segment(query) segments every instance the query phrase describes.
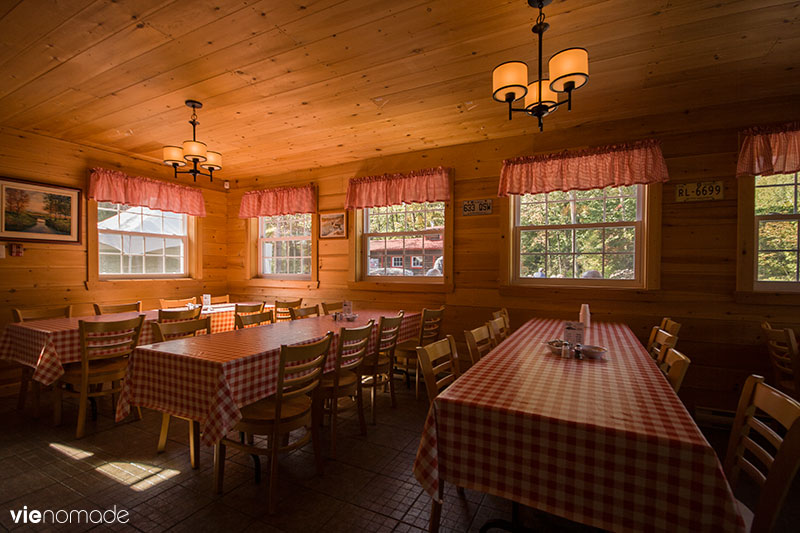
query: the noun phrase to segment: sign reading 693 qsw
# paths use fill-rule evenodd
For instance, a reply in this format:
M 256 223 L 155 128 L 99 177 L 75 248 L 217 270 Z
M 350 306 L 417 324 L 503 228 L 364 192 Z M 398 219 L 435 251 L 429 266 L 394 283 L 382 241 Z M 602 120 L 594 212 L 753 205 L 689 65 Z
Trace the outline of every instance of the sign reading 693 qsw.
M 706 182 L 682 183 L 676 184 L 676 202 L 702 201 L 713 200 L 720 200 L 724 198 L 724 187 L 722 181 L 710 181 Z
M 463 202 L 462 207 L 462 216 L 484 215 L 488 215 L 492 214 L 492 199 L 483 199 L 481 200 L 468 200 Z

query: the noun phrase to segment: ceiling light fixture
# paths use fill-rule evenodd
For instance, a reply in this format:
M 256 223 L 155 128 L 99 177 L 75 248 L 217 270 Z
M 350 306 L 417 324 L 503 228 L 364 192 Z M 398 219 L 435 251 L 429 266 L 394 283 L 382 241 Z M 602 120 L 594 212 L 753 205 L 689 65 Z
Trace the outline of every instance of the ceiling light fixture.
M 196 140 L 196 128 L 198 124 L 196 110 L 202 108 L 202 103 L 195 100 L 186 100 L 185 105 L 193 110 L 189 123 L 192 125 L 192 139 L 183 142 L 182 147 L 168 145 L 163 147 L 163 163 L 173 167 L 174 177 L 178 179 L 178 174 L 191 174 L 196 182 L 198 175 L 208 176 L 213 183 L 213 172 L 222 169 L 222 157 L 220 152 L 207 150 L 206 144 Z M 192 163 L 192 168 L 184 171 L 177 168 L 186 166 L 187 162 Z M 204 172 L 198 169 L 198 166 L 209 172 Z
M 544 7 L 550 4 L 553 0 L 526 0 L 530 7 L 538 8 L 539 14 L 535 24 L 532 28 L 532 32 L 538 35 L 538 79 L 528 85 L 528 67 L 523 61 L 508 61 L 497 66 L 493 72 L 493 99 L 508 104 L 508 116 L 511 121 L 513 112 L 522 112 L 538 119 L 539 131 L 543 131 L 543 117 L 551 113 L 563 104 L 567 103 L 567 109 L 571 110 L 571 93 L 588 82 L 588 53 L 586 49 L 577 47 L 564 49 L 551 57 L 549 61 L 549 78 L 543 78 L 543 35 L 550 25 L 545 22 Z M 525 97 L 524 108 L 514 108 L 512 103 Z M 566 93 L 567 99 L 559 102 L 557 93 Z

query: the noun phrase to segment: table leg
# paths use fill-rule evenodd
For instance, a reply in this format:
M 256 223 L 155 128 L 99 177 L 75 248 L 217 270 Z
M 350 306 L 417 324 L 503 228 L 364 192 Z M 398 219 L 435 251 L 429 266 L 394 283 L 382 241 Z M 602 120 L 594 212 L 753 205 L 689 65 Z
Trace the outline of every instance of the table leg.
M 429 528 L 429 533 L 438 533 L 440 523 L 442 508 L 442 503 L 439 503 L 443 500 L 444 487 L 444 483 L 441 479 L 439 485 L 438 498 L 432 498 Z
M 200 429 L 199 422 L 192 420 L 190 422 L 190 432 L 189 437 L 191 465 L 192 469 L 198 469 L 200 461 Z

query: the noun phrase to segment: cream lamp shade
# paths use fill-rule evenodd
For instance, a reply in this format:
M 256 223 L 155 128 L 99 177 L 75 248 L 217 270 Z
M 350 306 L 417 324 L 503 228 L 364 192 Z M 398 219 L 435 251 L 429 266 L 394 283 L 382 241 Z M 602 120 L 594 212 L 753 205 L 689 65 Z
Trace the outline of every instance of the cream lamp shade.
M 557 92 L 566 92 L 568 83 L 573 82 L 572 90 L 580 88 L 587 82 L 589 77 L 588 64 L 588 51 L 583 48 L 577 47 L 563 50 L 552 56 L 549 62 L 550 89 Z
M 177 146 L 163 146 L 163 160 L 164 164 L 171 166 L 176 165 L 179 167 L 185 166 L 187 164 L 183 158 L 183 151 L 181 147 Z
M 193 162 L 204 162 L 207 158 L 207 148 L 205 143 L 191 140 L 183 141 L 183 156 L 185 160 Z
M 496 67 L 493 72 L 493 99 L 500 102 L 506 102 L 509 94 L 513 95 L 512 101 L 518 100 L 524 97 L 527 92 L 528 69 L 526 63 L 519 61 L 510 61 L 501 64 Z
M 542 79 L 542 99 L 539 98 L 539 85 L 538 80 L 531 83 L 528 87 L 528 91 L 525 100 L 525 106 L 527 110 L 540 104 L 547 106 L 549 108 L 546 114 L 552 111 L 558 102 L 558 98 L 556 93 L 550 89 L 550 79 Z
M 206 154 L 207 158 L 206 162 L 202 163 L 200 166 L 207 170 L 220 170 L 222 167 L 222 157 L 221 153 L 214 151 L 207 151 Z

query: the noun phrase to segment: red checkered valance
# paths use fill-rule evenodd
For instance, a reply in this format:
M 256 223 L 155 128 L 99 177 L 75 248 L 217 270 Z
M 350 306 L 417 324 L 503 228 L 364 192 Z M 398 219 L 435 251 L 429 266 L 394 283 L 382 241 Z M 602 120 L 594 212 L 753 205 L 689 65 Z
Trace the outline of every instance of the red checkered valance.
M 345 208 L 349 210 L 362 208 L 379 207 L 409 203 L 450 201 L 450 168 L 439 167 L 410 172 L 403 174 L 388 174 L 350 179 L 348 186 L 345 203 Z
M 144 207 L 201 217 L 206 217 L 206 212 L 204 198 L 200 189 L 165 182 L 148 178 L 128 175 L 120 171 L 101 168 L 94 168 L 90 176 L 89 191 L 89 197 L 99 202 L 110 202 L 135 207 Z
M 769 175 L 791 173 L 800 171 L 800 122 L 793 122 L 775 126 L 757 127 L 743 131 L 744 137 L 740 151 L 737 168 L 737 176 Z
M 272 216 L 293 214 L 316 213 L 317 207 L 316 189 L 313 184 L 301 187 L 284 187 L 249 191 L 243 195 L 240 206 L 239 218 L 251 218 L 263 216 Z

